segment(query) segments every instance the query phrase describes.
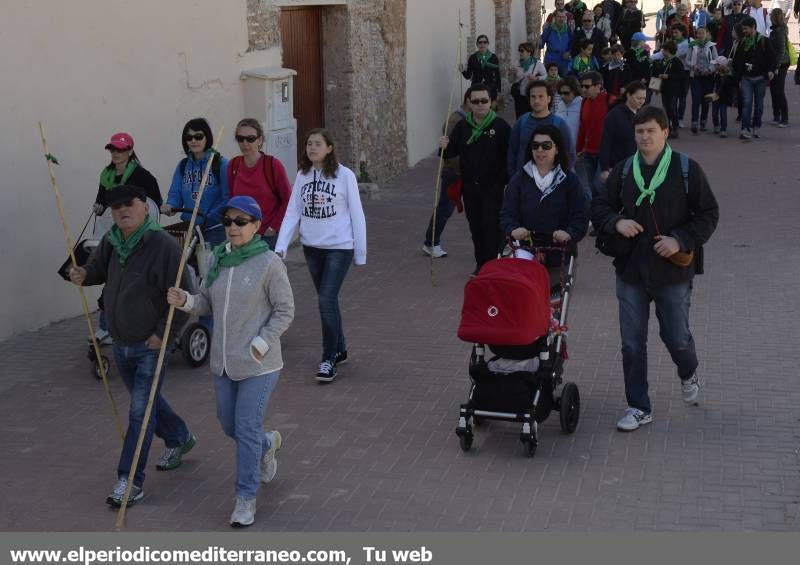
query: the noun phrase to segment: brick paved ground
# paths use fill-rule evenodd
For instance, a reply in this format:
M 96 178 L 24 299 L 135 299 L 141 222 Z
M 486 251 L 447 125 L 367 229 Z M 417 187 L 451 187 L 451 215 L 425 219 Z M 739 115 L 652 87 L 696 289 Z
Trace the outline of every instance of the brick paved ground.
M 277 479 L 262 491 L 255 530 L 434 530 L 619 530 L 796 530 L 800 525 L 800 383 L 797 378 L 800 259 L 796 242 L 800 203 L 796 157 L 800 143 L 799 127 L 782 130 L 766 126 L 763 139 L 746 145 L 734 139 L 684 136 L 674 145 L 702 162 L 721 204 L 721 223 L 707 251 L 706 275 L 696 280 L 692 319 L 706 387 L 700 408 L 684 408 L 673 366 L 651 323 L 650 369 L 655 421 L 631 435 L 619 433 L 613 427 L 624 406 L 612 271 L 607 259 L 593 252 L 591 239 L 584 242 L 571 317 L 569 377 L 579 384 L 584 406 L 580 426 L 573 436 L 561 435 L 556 414 L 542 426 L 539 451 L 534 459 L 523 459 L 516 425 L 493 422 L 478 429 L 473 452 L 461 453 L 454 432 L 458 407 L 468 392 L 466 369 L 469 346 L 455 338 L 463 287 L 472 265 L 466 222 L 460 215 L 449 223 L 443 240 L 451 256 L 436 262 L 432 286 L 429 262 L 419 251 L 430 205 L 434 160 L 425 161 L 366 203 L 370 250 L 368 266 L 351 271 L 341 298 L 352 360 L 335 383 L 320 387 L 312 379 L 320 351 L 319 322 L 310 280 L 297 252 L 289 262 L 298 313 L 285 339 L 286 368 L 270 405 L 266 426 L 281 429 L 284 439 Z M 0 379 L 0 530 L 112 530 L 115 516 L 102 502 L 113 482 L 119 446 L 101 384 L 90 376 L 85 353 L 83 319 L 75 318 L 0 343 L 3 370 Z M 155 444 L 143 502 L 128 512 L 129 530 L 224 530 L 231 505 L 234 470 L 233 444 L 221 432 L 215 418 L 209 369 L 189 369 L 177 355 L 166 379 L 165 394 L 199 436 L 199 443 L 180 469 L 165 474 L 154 471 Z M 124 410 L 128 406 L 118 377 L 112 373 L 112 387 Z M 790 86 L 793 116 L 799 115 L 796 93 Z

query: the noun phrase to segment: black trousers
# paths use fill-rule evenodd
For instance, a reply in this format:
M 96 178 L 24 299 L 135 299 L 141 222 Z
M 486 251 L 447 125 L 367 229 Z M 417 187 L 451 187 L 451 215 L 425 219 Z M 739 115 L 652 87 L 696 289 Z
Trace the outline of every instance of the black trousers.
M 770 89 L 774 120 L 781 123 L 788 123 L 788 103 L 785 91 L 785 86 L 788 69 L 788 64 L 779 66 L 778 71 L 770 82 Z
M 469 224 L 474 250 L 476 265 L 479 269 L 486 262 L 496 257 L 503 239 L 499 221 L 499 214 L 502 206 L 503 186 L 483 185 L 471 182 L 465 183 L 462 195 L 466 216 Z

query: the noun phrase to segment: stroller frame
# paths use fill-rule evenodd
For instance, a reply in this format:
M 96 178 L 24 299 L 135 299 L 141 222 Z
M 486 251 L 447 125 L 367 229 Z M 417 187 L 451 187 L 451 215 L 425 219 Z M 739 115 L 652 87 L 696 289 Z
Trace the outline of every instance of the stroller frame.
M 469 367 L 471 383 L 468 401 L 460 406 L 458 423 L 455 432 L 458 437 L 461 449 L 466 452 L 471 448 L 474 438 L 473 422 L 477 427 L 482 419 L 522 422 L 520 437 L 526 457 L 533 457 L 538 445 L 538 424 L 544 421 L 553 409 L 559 412 L 562 431 L 567 434 L 573 433 L 577 428 L 580 412 L 580 396 L 576 383 L 563 381 L 564 363 L 566 359 L 566 324 L 571 291 L 574 285 L 576 263 L 574 252 L 570 256 L 567 270 L 564 274 L 564 259 L 566 255 L 566 246 L 555 247 L 551 245 L 531 246 L 530 250 L 536 255 L 558 250 L 562 255 L 560 284 L 557 298 L 550 301 L 558 315 L 558 326 L 550 328 L 547 334 L 537 339 L 539 366 L 536 372 L 519 372 L 506 375 L 497 375 L 489 371 L 486 358 L 486 344 L 473 343 Z M 481 387 L 493 387 L 502 394 L 501 378 L 509 385 L 507 389 L 517 393 L 523 390 L 533 391 L 533 400 L 515 410 L 501 409 L 488 409 L 482 400 Z

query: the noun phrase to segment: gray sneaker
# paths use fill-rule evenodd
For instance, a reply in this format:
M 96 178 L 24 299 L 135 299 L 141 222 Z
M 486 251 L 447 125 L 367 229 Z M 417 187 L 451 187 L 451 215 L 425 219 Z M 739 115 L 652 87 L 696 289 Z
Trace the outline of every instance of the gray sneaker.
M 235 500 L 235 506 L 230 518 L 229 522 L 232 527 L 245 527 L 251 525 L 254 521 L 256 509 L 256 498 L 249 499 L 239 496 L 237 496 Z
M 618 430 L 623 431 L 633 431 L 637 429 L 642 425 L 648 424 L 652 422 L 652 416 L 650 413 L 646 413 L 636 408 L 629 407 L 626 410 L 624 415 L 617 423 Z
M 112 506 L 119 507 L 122 505 L 123 498 L 128 485 L 128 481 L 126 477 L 120 477 L 114 487 L 112 492 L 106 499 L 106 503 Z M 133 485 L 129 495 L 128 506 L 131 506 L 143 498 L 143 490 L 140 486 Z
M 269 439 L 270 443 L 270 447 L 267 452 L 263 455 L 260 466 L 261 482 L 268 483 L 275 477 L 277 470 L 276 452 L 280 449 L 282 442 L 281 434 L 277 431 L 270 431 L 265 434 Z
M 162 471 L 175 469 L 181 465 L 183 455 L 187 454 L 195 445 L 197 440 L 196 436 L 190 433 L 189 437 L 182 445 L 172 448 L 167 447 L 156 466 L 157 469 Z
M 698 404 L 697 398 L 702 385 L 699 378 L 696 373 L 692 377 L 681 381 L 682 397 L 684 402 L 688 404 Z

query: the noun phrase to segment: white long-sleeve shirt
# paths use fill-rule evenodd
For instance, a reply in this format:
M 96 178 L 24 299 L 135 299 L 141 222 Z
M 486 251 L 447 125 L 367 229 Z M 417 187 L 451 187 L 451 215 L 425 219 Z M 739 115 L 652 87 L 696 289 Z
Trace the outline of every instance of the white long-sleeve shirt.
M 322 171 L 312 168 L 306 173 L 298 172 L 276 244 L 275 252 L 285 254 L 298 229 L 302 245 L 324 249 L 354 249 L 354 264 L 361 265 L 366 263 L 367 246 L 366 241 L 366 223 L 355 174 L 347 167 L 339 165 L 335 178 L 325 177 Z

